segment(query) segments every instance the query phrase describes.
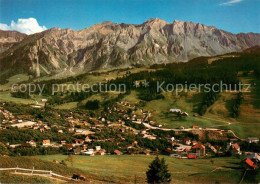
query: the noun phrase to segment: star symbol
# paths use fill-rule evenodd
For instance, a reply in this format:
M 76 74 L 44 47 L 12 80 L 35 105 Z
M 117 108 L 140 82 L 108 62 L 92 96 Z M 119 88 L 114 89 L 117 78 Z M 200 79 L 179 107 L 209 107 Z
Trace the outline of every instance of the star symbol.
M 138 86 L 139 88 L 138 82 L 136 80 L 134 83 L 133 81 L 133 86 L 137 88 Z
M 144 85 L 142 86 L 146 87 L 144 88 L 149 87 L 149 82 L 144 82 Z

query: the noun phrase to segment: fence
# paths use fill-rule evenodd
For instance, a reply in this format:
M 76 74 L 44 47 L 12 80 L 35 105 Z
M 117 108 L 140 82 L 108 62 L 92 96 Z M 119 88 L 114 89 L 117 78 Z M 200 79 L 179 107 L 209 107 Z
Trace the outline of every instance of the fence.
M 15 168 L 0 168 L 0 171 L 14 171 L 15 174 L 33 175 L 38 176 L 49 177 L 66 180 L 74 180 L 74 179 L 60 175 L 55 173 L 50 170 L 42 170 L 34 169 L 34 166 L 33 169 L 19 168 L 18 166 Z

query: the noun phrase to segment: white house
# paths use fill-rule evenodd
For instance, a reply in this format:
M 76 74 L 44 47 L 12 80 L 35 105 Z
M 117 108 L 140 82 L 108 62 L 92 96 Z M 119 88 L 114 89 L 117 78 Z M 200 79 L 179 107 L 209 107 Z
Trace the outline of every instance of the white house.
M 96 147 L 96 151 L 97 151 L 101 150 L 101 146 L 96 146 L 95 149 Z
M 89 156 L 94 156 L 95 154 L 94 153 L 94 149 L 89 149 L 86 151 L 82 153 Z
M 171 113 L 181 113 L 181 109 L 178 109 L 172 108 L 168 111 Z
M 255 137 L 248 137 L 247 140 L 247 142 L 252 143 L 258 143 L 259 142 L 259 138 Z

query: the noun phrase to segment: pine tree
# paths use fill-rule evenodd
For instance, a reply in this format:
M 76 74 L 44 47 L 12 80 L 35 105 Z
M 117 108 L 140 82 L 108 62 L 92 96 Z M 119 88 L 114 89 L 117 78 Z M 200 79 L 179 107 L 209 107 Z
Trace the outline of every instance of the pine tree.
M 171 180 L 171 174 L 169 172 L 167 167 L 168 167 L 165 163 L 165 159 L 163 158 L 161 159 L 157 156 L 152 162 L 149 166 L 149 168 L 147 172 L 146 171 L 147 181 L 149 183 L 169 183 Z

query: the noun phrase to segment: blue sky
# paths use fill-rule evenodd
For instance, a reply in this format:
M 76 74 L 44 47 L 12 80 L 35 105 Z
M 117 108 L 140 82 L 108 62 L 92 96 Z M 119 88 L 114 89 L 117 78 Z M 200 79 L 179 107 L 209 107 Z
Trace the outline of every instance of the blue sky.
M 35 18 L 42 29 L 55 27 L 76 29 L 77 30 L 89 27 L 94 24 L 109 20 L 116 23 L 128 23 L 139 24 L 151 18 L 160 18 L 170 23 L 174 20 L 191 21 L 208 25 L 212 25 L 218 28 L 235 33 L 244 32 L 255 32 L 260 33 L 260 0 L 0 0 L 0 22 L 5 29 L 17 29 L 24 25 L 15 25 L 19 19 Z M 11 27 L 10 23 L 13 19 L 14 23 Z

